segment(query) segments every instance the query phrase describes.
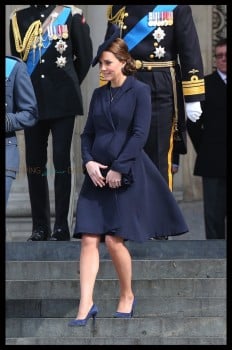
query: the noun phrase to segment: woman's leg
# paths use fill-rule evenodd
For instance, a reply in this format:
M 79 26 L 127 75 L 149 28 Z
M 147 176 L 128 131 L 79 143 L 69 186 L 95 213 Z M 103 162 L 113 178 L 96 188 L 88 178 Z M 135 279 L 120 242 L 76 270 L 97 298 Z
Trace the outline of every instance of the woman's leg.
M 84 319 L 87 315 L 89 311 L 93 304 L 93 294 L 96 277 L 99 269 L 99 254 L 98 247 L 100 240 L 100 236 L 84 234 L 81 241 L 80 266 L 80 301 L 79 308 L 76 319 Z
M 117 312 L 130 313 L 132 308 L 132 304 L 134 299 L 134 295 L 132 291 L 132 263 L 130 254 L 122 238 L 108 235 L 105 238 L 105 242 L 110 254 L 113 263 L 115 268 L 118 275 L 120 288 L 120 297 Z

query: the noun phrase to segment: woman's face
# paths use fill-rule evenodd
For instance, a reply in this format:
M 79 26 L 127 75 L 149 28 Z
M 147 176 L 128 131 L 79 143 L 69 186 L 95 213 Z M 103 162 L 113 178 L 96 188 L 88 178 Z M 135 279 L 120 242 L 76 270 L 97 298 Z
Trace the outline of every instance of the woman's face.
M 122 72 L 122 68 L 125 64 L 124 62 L 120 62 L 115 56 L 114 54 L 108 51 L 103 51 L 103 52 L 100 57 L 99 62 L 99 66 L 100 70 L 103 75 L 104 79 L 107 81 L 115 82 L 120 81 L 120 79 L 124 76 Z

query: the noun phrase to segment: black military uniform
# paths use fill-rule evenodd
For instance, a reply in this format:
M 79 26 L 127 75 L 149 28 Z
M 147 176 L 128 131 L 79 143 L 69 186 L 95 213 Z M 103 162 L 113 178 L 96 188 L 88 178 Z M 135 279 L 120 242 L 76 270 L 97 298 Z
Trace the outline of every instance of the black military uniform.
M 11 17 L 10 34 L 10 41 L 12 54 L 19 56 L 26 62 L 32 81 L 38 103 L 39 121 L 36 126 L 25 132 L 26 152 L 26 160 L 33 225 L 32 236 L 28 239 L 37 241 L 49 239 L 51 233 L 50 218 L 50 208 L 47 175 L 51 171 L 55 172 L 55 222 L 52 240 L 70 240 L 70 235 L 67 220 L 71 189 L 70 152 L 75 116 L 83 114 L 82 98 L 80 85 L 89 70 L 92 59 L 92 44 L 89 27 L 84 18 L 81 10 L 72 5 L 31 5 L 30 7 L 14 12 Z M 48 136 L 51 131 L 52 138 L 54 170 L 46 168 Z
M 173 154 L 183 154 L 187 153 L 186 142 L 186 130 L 184 102 L 192 102 L 204 100 L 204 82 L 203 67 L 198 37 L 193 20 L 190 6 L 186 5 L 109 5 L 107 14 L 108 18 L 108 24 L 115 23 L 121 27 L 121 37 L 127 42 L 131 55 L 136 61 L 137 71 L 136 75 L 138 79 L 150 85 L 152 94 L 152 118 L 149 136 L 146 144 L 145 150 L 162 174 L 172 190 L 173 184 L 173 175 L 171 171 Z

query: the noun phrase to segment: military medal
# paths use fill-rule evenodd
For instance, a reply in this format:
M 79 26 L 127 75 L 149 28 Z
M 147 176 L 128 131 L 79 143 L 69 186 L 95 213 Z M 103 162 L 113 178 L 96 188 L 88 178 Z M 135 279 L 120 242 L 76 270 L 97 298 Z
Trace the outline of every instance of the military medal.
M 158 12 L 149 12 L 148 15 L 148 26 L 164 26 L 173 25 L 173 12 L 171 11 L 162 11 Z
M 66 65 L 67 61 L 66 57 L 60 56 L 61 57 L 57 57 L 57 59 L 55 63 L 57 64 L 57 67 L 62 68 Z
M 48 30 L 48 36 L 50 40 L 57 40 L 58 38 L 57 33 L 56 26 L 53 26 L 51 23 L 48 27 L 47 32 Z
M 56 50 L 61 54 L 65 51 L 68 46 L 65 41 L 64 41 L 61 39 L 59 39 L 59 42 L 58 40 L 55 46 Z
M 153 35 L 154 39 L 158 41 L 159 42 L 164 39 L 165 35 L 166 35 L 164 31 L 164 30 L 159 27 L 160 28 L 156 29 L 152 35 Z
M 68 34 L 67 25 L 57 25 L 56 30 L 59 39 L 56 44 L 55 47 L 61 56 L 56 58 L 58 59 L 56 61 L 57 67 L 62 68 L 66 65 L 67 61 L 67 58 L 62 56 L 63 52 L 65 51 L 68 46 L 67 44 L 62 38 L 64 34 L 64 33 Z
M 62 25 L 58 25 L 57 27 L 58 39 L 61 39 L 62 37 Z
M 158 48 L 157 46 L 154 52 L 155 56 L 156 57 L 160 59 L 162 56 L 163 58 L 166 52 L 164 48 L 164 47 L 159 46 Z
M 171 11 L 167 12 L 168 19 L 167 17 L 168 26 L 169 25 L 173 25 L 173 13 L 174 12 Z
M 148 26 L 155 26 L 156 25 L 155 20 L 155 16 L 153 15 L 155 15 L 153 12 L 149 12 L 148 15 Z
M 69 35 L 68 34 L 68 28 L 66 24 L 64 25 L 62 25 L 62 37 L 63 39 L 67 39 Z

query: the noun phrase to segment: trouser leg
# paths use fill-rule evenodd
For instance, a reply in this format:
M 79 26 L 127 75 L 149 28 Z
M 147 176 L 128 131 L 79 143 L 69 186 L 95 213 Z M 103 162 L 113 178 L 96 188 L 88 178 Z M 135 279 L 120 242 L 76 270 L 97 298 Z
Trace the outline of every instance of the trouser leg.
M 204 212 L 205 230 L 207 239 L 225 239 L 225 234 L 226 228 L 225 230 L 226 212 L 226 182 L 225 178 L 217 178 L 203 177 L 203 198 Z
M 50 214 L 49 191 L 47 177 L 47 170 L 46 166 L 47 162 L 47 151 L 49 131 L 49 121 L 40 121 L 33 127 L 25 130 L 26 159 L 27 172 L 29 192 L 31 208 L 32 220 L 32 229 L 35 230 L 41 228 L 48 232 L 51 232 L 50 225 Z
M 60 118 L 53 122 L 51 127 L 53 144 L 53 158 L 55 173 L 54 187 L 55 191 L 55 218 L 54 233 L 58 229 L 60 229 L 68 234 L 69 238 L 68 217 L 69 208 L 71 189 L 71 163 L 70 154 L 73 131 L 75 118 L 74 116 L 66 118 Z

